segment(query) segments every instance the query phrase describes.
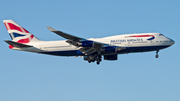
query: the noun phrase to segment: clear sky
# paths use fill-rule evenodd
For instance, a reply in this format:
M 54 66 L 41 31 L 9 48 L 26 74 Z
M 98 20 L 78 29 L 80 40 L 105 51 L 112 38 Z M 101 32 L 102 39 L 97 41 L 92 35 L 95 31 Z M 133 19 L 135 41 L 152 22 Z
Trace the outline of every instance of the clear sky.
M 0 30 L 0 42 L 1 49 L 0 56 L 0 101 L 180 101 L 180 48 L 179 44 L 180 32 L 180 0 L 2 0 L 0 4 Z M 160 57 L 156 60 L 155 56 L 155 52 L 139 53 L 119 55 L 117 61 L 102 61 L 101 65 L 96 65 L 96 63 L 88 63 L 81 58 L 52 56 L 25 52 L 18 51 L 9 49 L 7 44 L 2 40 L 11 40 L 2 20 L 13 19 L 41 40 L 63 40 L 65 39 L 49 31 L 45 26 L 50 26 L 58 30 L 60 30 L 73 35 L 85 38 L 96 38 L 109 36 L 113 35 L 133 33 L 158 32 L 163 34 L 168 37 L 172 38 L 176 43 L 172 46 L 159 52 Z

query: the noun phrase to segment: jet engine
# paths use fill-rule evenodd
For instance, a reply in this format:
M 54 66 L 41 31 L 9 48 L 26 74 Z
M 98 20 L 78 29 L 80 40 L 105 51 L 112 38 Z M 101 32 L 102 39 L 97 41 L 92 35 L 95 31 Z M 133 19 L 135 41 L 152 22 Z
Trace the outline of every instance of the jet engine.
M 100 50 L 103 52 L 108 53 L 112 53 L 122 50 L 123 48 L 115 46 L 107 46 L 109 47 L 104 47 Z
M 104 60 L 117 60 L 118 58 L 118 56 L 116 55 L 104 55 Z
M 81 41 L 83 42 L 79 42 L 78 45 L 78 46 L 87 47 L 93 47 L 94 43 L 93 41 Z
M 103 52 L 106 52 L 111 53 L 112 52 L 116 52 L 116 47 L 108 46 L 110 47 L 104 47 L 100 50 Z

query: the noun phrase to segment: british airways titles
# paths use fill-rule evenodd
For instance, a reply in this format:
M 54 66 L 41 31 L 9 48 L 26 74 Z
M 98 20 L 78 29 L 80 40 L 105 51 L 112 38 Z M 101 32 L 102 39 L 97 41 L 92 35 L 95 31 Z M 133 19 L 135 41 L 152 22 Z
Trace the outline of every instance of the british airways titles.
M 123 39 L 115 40 L 111 40 L 110 39 L 111 43 L 116 43 L 129 42 L 142 42 L 144 40 L 140 38 L 136 39 Z

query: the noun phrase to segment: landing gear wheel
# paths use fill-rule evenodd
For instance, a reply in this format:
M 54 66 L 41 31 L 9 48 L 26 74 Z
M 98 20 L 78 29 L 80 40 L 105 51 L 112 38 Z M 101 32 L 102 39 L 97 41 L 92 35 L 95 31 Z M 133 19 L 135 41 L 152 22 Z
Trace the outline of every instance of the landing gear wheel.
M 155 57 L 158 58 L 160 56 L 158 54 L 159 50 L 157 50 L 156 53 Z
M 157 58 L 160 56 L 158 55 L 154 56 Z
M 99 63 L 101 62 L 97 61 L 97 65 L 101 64 Z
M 91 63 L 91 60 L 88 60 L 89 63 Z

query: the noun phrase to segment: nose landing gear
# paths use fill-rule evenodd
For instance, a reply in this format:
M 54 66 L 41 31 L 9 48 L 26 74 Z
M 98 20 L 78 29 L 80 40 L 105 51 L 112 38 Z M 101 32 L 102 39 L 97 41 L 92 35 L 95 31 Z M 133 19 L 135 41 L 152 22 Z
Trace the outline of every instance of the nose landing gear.
M 160 56 L 158 54 L 159 50 L 157 50 L 156 53 L 155 57 L 158 58 Z

